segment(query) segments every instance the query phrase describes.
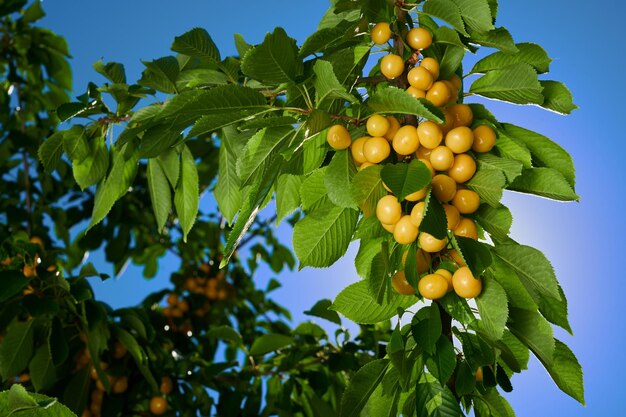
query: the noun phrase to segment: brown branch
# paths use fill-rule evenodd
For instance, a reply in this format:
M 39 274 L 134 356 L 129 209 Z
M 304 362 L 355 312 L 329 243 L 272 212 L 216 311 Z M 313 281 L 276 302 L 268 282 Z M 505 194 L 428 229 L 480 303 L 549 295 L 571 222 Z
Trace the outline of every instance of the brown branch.
M 343 120 L 353 124 L 358 127 L 362 124 L 363 124 L 363 120 L 357 117 L 346 116 L 342 115 L 330 114 L 330 118 L 334 120 Z
M 102 124 L 108 124 L 119 123 L 121 122 L 130 120 L 130 116 L 128 115 L 123 115 L 125 116 L 113 117 L 111 118 L 105 117 L 98 119 L 98 122 Z

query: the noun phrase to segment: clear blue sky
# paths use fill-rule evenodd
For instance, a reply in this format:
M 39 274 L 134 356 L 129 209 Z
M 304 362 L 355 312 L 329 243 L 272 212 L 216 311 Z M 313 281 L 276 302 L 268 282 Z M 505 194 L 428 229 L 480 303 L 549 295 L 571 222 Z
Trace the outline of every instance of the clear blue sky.
M 492 102 L 487 103 L 498 118 L 536 130 L 554 139 L 571 152 L 577 167 L 577 190 L 582 203 L 565 204 L 509 193 L 504 201 L 514 213 L 513 239 L 542 249 L 551 260 L 569 299 L 574 338 L 557 331 L 557 336 L 569 344 L 578 356 L 586 373 L 586 409 L 560 393 L 536 360 L 532 360 L 530 370 L 514 378 L 515 391 L 508 396 L 519 416 L 626 416 L 626 406 L 622 381 L 626 368 L 623 357 L 625 325 L 621 314 L 626 283 L 618 266 L 623 260 L 624 244 L 625 168 L 626 142 L 616 127 L 623 116 L 624 81 L 619 78 L 626 60 L 620 45 L 626 6 L 618 0 L 600 0 L 592 2 L 553 0 L 502 1 L 498 24 L 508 27 L 516 41 L 533 41 L 545 47 L 553 59 L 551 78 L 567 82 L 580 109 L 568 118 L 533 108 L 529 109 Z M 249 1 L 228 2 L 199 0 L 189 1 L 142 0 L 97 2 L 78 0 L 62 0 L 43 3 L 48 15 L 42 23 L 67 38 L 73 58 L 75 93 L 81 94 L 89 80 L 102 81 L 91 69 L 91 64 L 99 59 L 125 63 L 130 80 L 138 78 L 142 69 L 141 59 L 148 60 L 168 54 L 172 38 L 195 26 L 207 28 L 225 56 L 234 53 L 233 33 L 240 32 L 250 43 L 257 43 L 275 26 L 281 26 L 300 43 L 313 31 L 327 6 L 326 2 Z M 309 270 L 281 276 L 284 287 L 276 292 L 276 299 L 294 311 L 295 321 L 305 319 L 301 312 L 320 298 L 333 298 L 343 287 L 357 279 L 352 263 L 353 247 L 347 257 L 328 270 Z M 114 306 L 134 304 L 146 293 L 168 283 L 166 274 L 148 283 L 131 267 L 117 282 L 111 281 L 98 287 L 99 295 Z M 282 226 L 280 232 L 285 241 L 290 242 L 291 230 Z M 164 272 L 178 265 L 163 265 Z M 212 205 L 209 195 L 202 204 Z

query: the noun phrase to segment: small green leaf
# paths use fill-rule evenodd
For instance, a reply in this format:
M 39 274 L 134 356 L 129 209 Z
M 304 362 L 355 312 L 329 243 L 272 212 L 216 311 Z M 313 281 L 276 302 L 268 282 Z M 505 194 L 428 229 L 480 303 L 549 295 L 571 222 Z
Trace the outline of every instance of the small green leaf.
M 264 39 L 263 43 L 249 50 L 243 58 L 241 68 L 243 73 L 252 78 L 268 84 L 278 84 L 286 82 L 295 81 L 298 76 L 302 74 L 303 70 L 302 60 L 298 55 L 298 50 L 295 40 L 288 37 L 284 29 L 277 27 L 273 33 L 268 33 Z
M 488 275 L 496 279 L 505 290 L 508 296 L 509 302 L 512 307 L 536 311 L 538 307 L 528 290 L 522 282 L 514 269 L 497 256 L 494 256 L 494 261 L 490 268 L 486 273 Z
M 485 154 L 481 154 L 477 155 L 476 160 L 479 170 L 484 169 L 493 169 L 501 171 L 505 175 L 507 182 L 511 182 L 522 173 L 523 166 L 522 162 L 514 159 L 499 157 L 489 153 Z
M 573 96 L 569 89 L 561 82 L 545 80 L 541 80 L 540 82 L 543 88 L 542 93 L 545 99 L 542 105 L 545 108 L 561 114 L 569 114 L 574 110 L 578 109 L 577 105 L 573 103 Z
M 389 300 L 386 299 L 383 305 L 379 305 L 376 300 L 372 298 L 366 281 L 359 281 L 345 288 L 338 295 L 330 308 L 340 313 L 349 319 L 360 324 L 375 324 L 390 319 L 398 314 L 398 308 L 408 308 L 417 302 L 417 298 L 413 297 L 391 294 Z
M 384 303 L 384 297 L 389 285 L 391 277 L 390 274 L 390 266 L 388 250 L 388 246 L 386 242 L 383 242 L 382 249 L 378 254 L 376 254 L 372 260 L 370 274 L 367 280 L 370 293 L 377 303 L 381 305 Z
M 452 393 L 447 386 L 443 386 L 436 381 L 428 374 L 423 374 L 417 385 L 415 390 L 416 396 L 416 407 L 418 416 L 441 417 L 460 417 L 462 416 L 459 404 Z
M 261 336 L 255 339 L 249 351 L 249 355 L 255 356 L 264 355 L 268 353 L 273 352 L 290 345 L 295 342 L 292 337 L 280 334 L 273 333 L 269 333 Z
M 500 27 L 483 33 L 473 32 L 471 35 L 470 41 L 477 44 L 498 49 L 507 54 L 515 54 L 518 50 L 516 45 L 514 42 L 512 37 L 506 28 Z
M 89 155 L 83 160 L 79 162 L 74 162 L 72 166 L 74 178 L 82 190 L 97 183 L 106 175 L 109 165 L 109 153 L 105 143 L 104 138 L 98 137 L 91 140 Z
M 552 327 L 539 313 L 515 308 L 510 308 L 510 318 L 508 326 L 512 333 L 525 345 L 530 348 L 535 355 L 545 366 L 551 364 L 554 356 L 555 348 Z
M 28 285 L 29 281 L 20 270 L 2 270 L 0 273 L 0 282 L 2 282 L 2 285 L 0 285 L 0 302 L 3 302 L 21 293 L 22 289 Z
M 51 174 L 57 167 L 63 154 L 63 132 L 55 132 L 41 144 L 38 150 L 38 156 L 47 174 Z
M 335 74 L 331 63 L 323 60 L 317 60 L 313 68 L 315 74 L 314 85 L 316 92 L 316 104 L 319 109 L 327 99 L 332 100 L 337 99 L 347 101 L 354 104 L 357 101 L 355 97 L 348 93 L 338 80 Z
M 413 317 L 411 323 L 412 335 L 417 345 L 427 353 L 434 354 L 436 351 L 437 342 L 442 335 L 442 324 L 438 306 L 434 303 L 429 306 L 421 308 Z
M 357 172 L 352 181 L 350 193 L 363 213 L 366 218 L 375 214 L 378 200 L 387 194 L 381 176 L 382 166 L 378 165 L 365 168 Z
M 517 104 L 541 104 L 545 101 L 542 92 L 543 88 L 537 78 L 537 74 L 533 68 L 529 65 L 524 63 L 517 63 L 501 69 L 489 71 L 485 75 L 473 82 L 470 88 L 470 92 L 487 98 L 504 101 Z
M 322 299 L 317 302 L 310 310 L 304 311 L 304 314 L 319 317 L 327 320 L 338 325 L 341 325 L 341 320 L 337 312 L 330 309 L 332 305 L 332 301 L 327 299 Z
M 369 97 L 365 104 L 373 113 L 396 114 L 405 114 L 418 116 L 439 123 L 443 123 L 444 117 L 442 111 L 425 99 L 421 99 L 417 100 L 404 90 L 393 87 L 381 88 Z
M 444 239 L 447 235 L 447 219 L 444 208 L 438 200 L 434 196 L 431 188 L 425 199 L 425 207 L 422 221 L 419 228 L 420 231 L 428 233 L 438 239 Z
M 504 175 L 501 171 L 492 169 L 482 169 L 477 171 L 473 177 L 466 183 L 467 187 L 479 194 L 481 200 L 494 207 L 498 207 L 506 184 L 506 180 Z
M 489 31 L 493 29 L 491 10 L 487 1 L 488 0 L 453 0 L 454 2 L 459 8 L 462 17 L 467 27 L 473 31 L 481 33 Z
M 172 198 L 170 185 L 162 168 L 158 161 L 154 159 L 149 159 L 147 166 L 147 179 L 149 192 L 158 230 L 162 231 L 171 211 L 172 205 Z
M 450 24 L 460 33 L 466 36 L 470 36 L 465 29 L 465 25 L 462 18 L 461 11 L 457 5 L 453 0 L 428 0 L 423 7 L 423 13 L 442 20 Z
M 459 251 L 475 278 L 481 277 L 485 270 L 492 264 L 493 260 L 490 250 L 491 246 L 473 239 L 461 236 L 454 236 L 452 242 L 455 247 Z
M 225 128 L 224 127 L 220 142 L 218 176 L 217 183 L 214 190 L 214 194 L 220 211 L 228 223 L 232 225 L 235 215 L 241 206 L 243 198 L 241 187 L 241 182 L 236 167 L 238 159 L 242 152 L 245 144 L 249 137 L 247 134 L 238 134 L 233 127 Z
M 288 143 L 289 139 L 293 136 L 294 130 L 292 126 L 282 126 L 284 127 L 267 128 L 259 131 L 253 137 L 249 139 L 237 161 L 237 172 L 241 180 L 241 185 L 245 186 L 256 180 L 260 176 L 262 176 L 268 167 L 271 166 L 281 159 L 280 153 Z
M 207 58 L 215 62 L 220 62 L 220 55 L 219 50 L 206 30 L 201 28 L 195 28 L 180 36 L 175 37 L 173 44 L 171 46 L 171 50 L 185 55 Z
M 165 93 L 173 94 L 178 92 L 176 86 L 176 81 L 180 72 L 179 64 L 176 58 L 172 56 L 167 56 L 151 61 L 142 61 L 146 68 L 142 74 L 142 78 L 138 82 L 139 85 L 149 87 Z
M 184 242 L 187 236 L 194 224 L 198 213 L 199 203 L 199 184 L 198 173 L 194 157 L 189 149 L 185 146 L 181 154 L 181 169 L 179 181 L 175 191 L 174 202 L 176 210 L 182 229 Z
M 334 204 L 340 207 L 357 209 L 357 206 L 351 194 L 346 190 L 349 190 L 353 179 L 357 172 L 357 170 L 351 155 L 350 150 L 341 150 L 336 152 L 325 173 L 324 182 L 329 198 Z
M 346 31 L 344 27 L 329 27 L 316 31 L 307 38 L 305 40 L 300 48 L 299 55 L 301 58 L 305 58 L 317 52 L 319 52 L 327 48 L 334 43 L 344 38 L 346 34 Z
M 561 201 L 578 201 L 580 197 L 575 192 L 567 181 L 559 171 L 551 168 L 531 168 L 523 170 L 521 177 L 520 176 L 506 188 L 524 193 L 537 195 L 551 199 Z
M 301 200 L 300 197 L 300 189 L 302 185 L 302 177 L 300 176 L 288 174 L 283 174 L 278 177 L 276 185 L 276 205 L 277 223 L 279 223 L 283 218 L 296 210 L 300 205 Z
M 330 201 L 328 197 L 324 182 L 325 174 L 327 167 L 322 167 L 324 168 L 317 169 L 304 180 L 300 189 L 300 194 L 302 202 L 302 209 L 308 212 L 313 211 L 322 206 Z
M 385 164 L 382 169 L 381 174 L 381 179 L 398 199 L 398 201 L 403 201 L 406 196 L 421 190 L 430 184 L 432 178 L 428 167 L 421 161 L 414 159 L 408 164 L 404 163 L 390 164 Z
M 92 65 L 93 69 L 113 83 L 118 84 L 126 84 L 126 79 L 125 70 L 123 64 L 112 62 L 104 64 L 102 60 L 98 60 L 97 62 Z
M 483 276 L 482 281 L 482 291 L 479 297 L 475 298 L 482 322 L 484 331 L 491 339 L 496 340 L 501 339 L 508 317 L 508 304 L 506 292 L 496 280 L 488 276 Z
M 34 334 L 34 320 L 23 322 L 15 321 L 8 326 L 5 336 L 0 346 L 0 372 L 4 380 L 6 380 L 15 376 L 26 368 L 33 354 Z
M 487 233 L 491 236 L 494 241 L 505 241 L 508 237 L 513 219 L 510 210 L 504 206 L 494 208 L 486 204 L 482 204 L 477 212 L 474 213 L 474 218 Z
M 532 66 L 540 74 L 545 73 L 549 71 L 549 65 L 552 61 L 542 47 L 533 43 L 519 43 L 515 45 L 519 51 L 512 54 L 499 51 L 487 56 L 476 63 L 469 73 L 484 73 L 491 70 L 500 69 L 515 63 L 522 62 Z
M 438 380 L 443 387 L 452 375 L 456 367 L 456 355 L 452 344 L 445 335 L 441 335 L 437 341 L 434 353 L 426 355 L 425 363 L 428 369 Z
M 223 326 L 211 327 L 207 333 L 207 337 L 212 338 L 216 338 L 227 342 L 231 342 L 237 346 L 243 346 L 243 340 L 241 334 L 231 327 L 226 325 L 221 325 Z
M 359 369 L 351 379 L 343 394 L 341 401 L 341 410 L 339 414 L 340 417 L 356 417 L 360 416 L 361 411 L 365 406 L 369 398 L 377 387 L 381 382 L 386 372 L 389 365 L 389 360 L 385 359 L 378 359 L 369 362 Z
M 498 132 L 498 137 L 495 146 L 500 156 L 506 158 L 519 161 L 522 163 L 524 168 L 530 168 L 532 165 L 532 157 L 530 151 L 523 142 L 508 136 L 504 131 L 499 129 Z
M 36 351 L 34 356 L 30 362 L 29 367 L 30 376 L 34 387 L 37 392 L 51 388 L 57 380 L 56 370 L 51 357 L 50 347 L 47 343 L 40 346 Z
M 563 343 L 555 338 L 555 348 L 552 362 L 546 368 L 557 385 L 562 391 L 569 395 L 585 406 L 583 376 L 582 369 L 578 361 L 572 351 Z

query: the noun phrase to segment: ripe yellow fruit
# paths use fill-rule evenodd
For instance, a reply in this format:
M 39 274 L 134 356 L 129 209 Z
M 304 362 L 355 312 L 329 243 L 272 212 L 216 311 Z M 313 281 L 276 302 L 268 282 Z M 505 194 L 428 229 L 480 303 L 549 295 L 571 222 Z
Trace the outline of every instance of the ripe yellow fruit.
M 395 229 L 396 224 L 389 224 L 381 223 L 382 227 L 389 232 L 393 234 Z
M 384 136 L 388 141 L 392 141 L 393 138 L 401 126 L 400 123 L 396 117 L 392 116 L 387 116 L 388 124 L 389 122 L 389 127 L 385 135 Z
M 428 69 L 418 66 L 413 68 L 409 71 L 407 75 L 407 79 L 410 85 L 420 90 L 429 90 L 431 87 L 434 81 L 432 73 Z
M 400 294 L 405 295 L 411 295 L 415 294 L 415 290 L 410 284 L 406 278 L 404 271 L 397 271 L 392 278 L 392 286 L 395 291 Z
M 449 202 L 453 198 L 456 191 L 456 183 L 453 179 L 446 175 L 442 174 L 438 174 L 433 178 L 431 183 L 432 187 L 432 191 L 436 198 L 441 202 Z
M 359 165 L 367 161 L 364 154 L 363 149 L 364 143 L 370 138 L 366 136 L 357 139 L 352 142 L 351 149 L 351 153 L 354 160 L 357 165 Z
M 455 127 L 463 126 L 468 127 L 472 125 L 473 119 L 473 113 L 469 105 L 463 104 L 455 104 L 449 108 L 454 115 Z
M 419 279 L 418 285 L 418 290 L 421 295 L 425 298 L 431 300 L 436 300 L 442 298 L 447 292 L 448 288 L 448 284 L 444 277 L 438 274 L 430 274 Z
M 425 203 L 424 202 L 420 202 L 415 205 L 411 211 L 410 217 L 412 222 L 415 226 L 419 228 L 420 225 L 423 218 L 424 211 L 425 207 Z
M 443 138 L 443 133 L 440 127 L 435 123 L 431 121 L 423 121 L 417 128 L 417 133 L 419 140 L 420 145 L 424 147 L 429 149 L 433 149 L 437 147 L 441 142 Z
M 421 90 L 415 87 L 411 86 L 409 86 L 406 90 L 410 95 L 417 99 L 426 97 L 426 92 L 425 90 Z
M 372 41 L 376 44 L 384 44 L 390 40 L 392 34 L 389 23 L 385 22 L 380 22 L 373 27 L 371 31 L 371 37 Z
M 432 150 L 431 149 L 421 146 L 417 148 L 416 155 L 416 156 L 418 159 L 429 160 L 430 154 Z
M 33 278 L 37 276 L 37 272 L 36 265 L 24 265 L 22 270 L 23 274 L 26 278 Z
M 422 274 L 426 272 L 430 269 L 431 257 L 430 253 L 426 252 L 419 248 L 415 253 L 416 258 L 416 262 L 418 274 Z M 406 259 L 409 253 L 409 250 L 403 254 L 402 259 L 402 265 L 404 266 L 406 263 Z
M 452 95 L 452 93 L 448 87 L 445 83 L 441 81 L 436 81 L 432 86 L 427 92 L 426 99 L 430 101 L 435 106 L 439 107 L 443 106 L 448 103 Z
M 419 244 L 421 249 L 427 252 L 432 253 L 438 252 L 442 250 L 446 247 L 447 243 L 447 238 L 442 239 L 438 239 L 431 235 L 423 231 L 419 236 Z
M 160 415 L 164 414 L 167 408 L 168 404 L 167 400 L 164 398 L 159 396 L 155 396 L 151 398 L 149 405 L 150 412 L 155 415 Z
M 376 208 L 376 215 L 379 221 L 384 224 L 394 224 L 398 222 L 402 216 L 402 209 L 400 204 L 395 196 L 391 195 L 388 195 L 381 198 L 378 202 Z
M 435 170 L 429 159 L 417 159 L 421 162 L 425 164 L 431 173 L 431 177 L 434 177 L 435 175 Z M 432 152 L 431 153 L 432 155 Z
M 167 376 L 161 377 L 160 392 L 166 395 L 171 393 L 173 388 L 173 384 L 171 378 Z
M 451 272 L 445 269 L 441 268 L 435 271 L 435 274 L 441 275 L 446 281 L 448 285 L 448 287 L 447 292 L 453 291 L 452 274 Z
M 444 108 L 443 111 L 445 119 L 443 124 L 439 125 L 444 135 L 445 136 L 448 132 L 454 128 L 454 116 L 450 110 L 448 109 L 450 108 Z
M 173 306 L 177 304 L 178 302 L 178 297 L 176 294 L 172 293 L 167 296 L 166 300 L 168 304 L 168 305 Z
M 397 132 L 393 139 L 392 144 L 394 150 L 398 153 L 402 155 L 408 155 L 413 153 L 417 151 L 419 145 L 419 141 L 416 128 L 410 125 L 407 125 L 400 128 Z
M 435 59 L 430 57 L 426 57 L 421 60 L 420 66 L 426 68 L 432 75 L 434 80 L 436 80 L 439 76 L 440 67 L 439 62 Z
M 457 208 L 460 213 L 465 214 L 469 214 L 473 213 L 477 211 L 480 205 L 480 198 L 478 194 L 474 191 L 465 189 L 459 189 L 456 193 L 452 201 L 452 205 Z
M 459 266 L 466 266 L 466 264 L 462 257 L 456 249 L 451 249 L 445 253 L 445 256 L 452 260 L 454 262 Z
M 418 233 L 418 229 L 411 221 L 410 215 L 403 215 L 400 219 L 396 224 L 393 234 L 395 239 L 397 243 L 402 244 L 408 244 L 412 243 L 417 239 Z
M 385 138 L 381 137 L 373 137 L 364 142 L 363 148 L 363 153 L 367 161 L 373 163 L 379 163 L 386 159 L 390 154 L 390 149 L 389 142 Z
M 481 294 L 482 288 L 482 283 L 480 278 L 476 279 L 468 267 L 465 266 L 458 269 L 453 275 L 452 280 L 455 293 L 461 297 L 466 298 L 474 298 Z
M 327 142 L 333 149 L 337 150 L 341 150 L 346 149 L 350 146 L 352 142 L 350 133 L 345 126 L 341 125 L 334 125 L 330 127 L 327 133 Z
M 29 239 L 29 241 L 30 243 L 38 245 L 38 246 L 43 247 L 43 242 L 41 238 L 37 236 L 34 236 Z
M 447 222 L 447 230 L 454 230 L 458 224 L 460 220 L 460 213 L 458 209 L 454 206 L 449 204 L 444 204 L 443 207 L 445 211 Z
M 374 166 L 378 164 L 371 163 L 366 161 L 367 162 L 362 163 L 358 168 L 359 171 L 364 169 L 370 166 Z
M 114 347 L 112 353 L 113 358 L 118 359 L 120 359 L 125 356 L 127 352 L 127 348 L 122 344 L 118 341 L 116 341 L 114 345 Z
M 404 71 L 405 66 L 403 59 L 399 55 L 393 54 L 389 54 L 382 58 L 380 64 L 380 68 L 381 72 L 386 78 L 390 79 L 394 79 L 401 75 Z
M 448 80 L 453 86 L 456 91 L 458 91 L 460 90 L 462 85 L 462 81 L 460 77 L 456 74 L 453 74 Z
M 421 28 L 413 28 L 406 34 L 406 41 L 409 46 L 415 50 L 420 50 L 428 48 L 432 43 L 432 35 L 427 29 Z
M 479 367 L 476 372 L 475 377 L 476 382 L 482 382 L 483 380 L 483 372 L 482 367 Z
M 480 125 L 473 130 L 474 136 L 474 140 L 472 146 L 472 150 L 478 153 L 483 153 L 488 152 L 492 149 L 495 144 L 496 140 L 496 135 L 493 129 L 486 125 Z
M 475 173 L 477 168 L 476 163 L 472 156 L 468 154 L 463 153 L 455 156 L 452 164 L 448 170 L 448 175 L 455 180 L 458 184 L 468 181 L 473 177 Z
M 410 194 L 405 197 L 405 200 L 412 202 L 418 201 L 426 197 L 426 196 L 428 192 L 428 187 L 424 187 L 423 189 L 416 192 Z
M 388 119 L 384 116 L 376 114 L 369 117 L 366 124 L 367 131 L 370 136 L 377 137 L 375 136 L 381 137 L 385 136 L 390 126 Z
M 453 153 L 450 149 L 445 146 L 439 146 L 432 150 L 430 156 L 430 160 L 432 167 L 438 171 L 445 171 L 449 169 L 453 164 L 455 158 Z
M 453 83 L 447 80 L 443 80 L 440 82 L 443 82 L 448 88 L 450 92 L 450 97 L 448 101 L 448 103 L 455 103 L 458 99 L 458 95 L 459 91 L 455 87 Z
M 111 389 L 113 394 L 120 394 L 125 392 L 128 388 L 128 379 L 126 376 L 122 376 L 118 378 L 117 378 L 113 384 Z
M 459 154 L 464 153 L 471 149 L 472 144 L 474 139 L 472 130 L 469 128 L 464 126 L 460 126 L 455 128 L 451 130 L 446 134 L 445 141 L 445 145 L 453 151 L 454 153 Z
M 478 234 L 476 226 L 473 220 L 468 218 L 464 218 L 462 217 L 458 224 L 455 228 L 453 232 L 455 235 L 470 238 L 476 240 L 478 239 Z

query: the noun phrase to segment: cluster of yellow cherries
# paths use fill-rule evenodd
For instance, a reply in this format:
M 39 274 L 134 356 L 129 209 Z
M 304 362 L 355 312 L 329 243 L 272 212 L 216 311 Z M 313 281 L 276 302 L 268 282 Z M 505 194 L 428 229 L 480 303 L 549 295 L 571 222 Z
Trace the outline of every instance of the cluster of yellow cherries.
M 452 290 L 463 298 L 474 298 L 482 292 L 481 280 L 475 278 L 456 250 L 448 248 L 448 238 L 438 239 L 428 233 L 419 231 L 425 208 L 424 200 L 430 187 L 435 198 L 442 203 L 447 219 L 447 229 L 458 236 L 478 239 L 477 227 L 473 219 L 462 216 L 474 213 L 480 207 L 480 196 L 463 185 L 474 176 L 477 168 L 476 161 L 469 152 L 480 153 L 489 152 L 496 143 L 496 135 L 493 129 L 487 125 L 480 125 L 472 129 L 473 113 L 469 105 L 457 103 L 461 80 L 455 75 L 448 80 L 437 81 L 439 74 L 439 62 L 433 58 L 423 58 L 420 63 L 408 71 L 407 76 L 410 86 L 407 91 L 418 98 L 424 97 L 442 110 L 446 121 L 441 124 L 423 120 L 418 126 L 404 125 L 395 117 L 376 114 L 368 118 L 366 125 L 368 136 L 361 137 L 353 141 L 347 127 L 335 124 L 328 131 L 327 140 L 331 147 L 337 150 L 350 148 L 354 162 L 361 169 L 384 162 L 394 150 L 398 160 L 407 161 L 415 158 L 422 162 L 431 172 L 432 180 L 430 185 L 405 197 L 408 202 L 415 203 L 407 214 L 403 212 L 401 202 L 390 192 L 379 200 L 376 207 L 376 214 L 383 227 L 393 235 L 397 243 L 405 245 L 418 241 L 417 268 L 420 275 L 427 273 L 431 268 L 431 256 L 438 253 L 440 258 L 447 258 L 458 267 L 453 273 L 442 268 L 421 277 L 418 283 L 418 291 L 425 298 L 433 300 L 440 299 Z M 381 73 L 391 79 L 404 74 L 405 64 L 399 55 L 390 54 L 381 59 Z M 417 51 L 432 45 L 432 35 L 424 28 L 413 28 L 407 33 L 406 42 Z M 415 290 L 408 282 L 403 271 L 398 271 L 391 282 L 395 290 L 402 294 L 414 294 Z M 374 43 L 383 43 L 390 39 L 391 31 L 387 23 L 378 23 L 371 32 Z

